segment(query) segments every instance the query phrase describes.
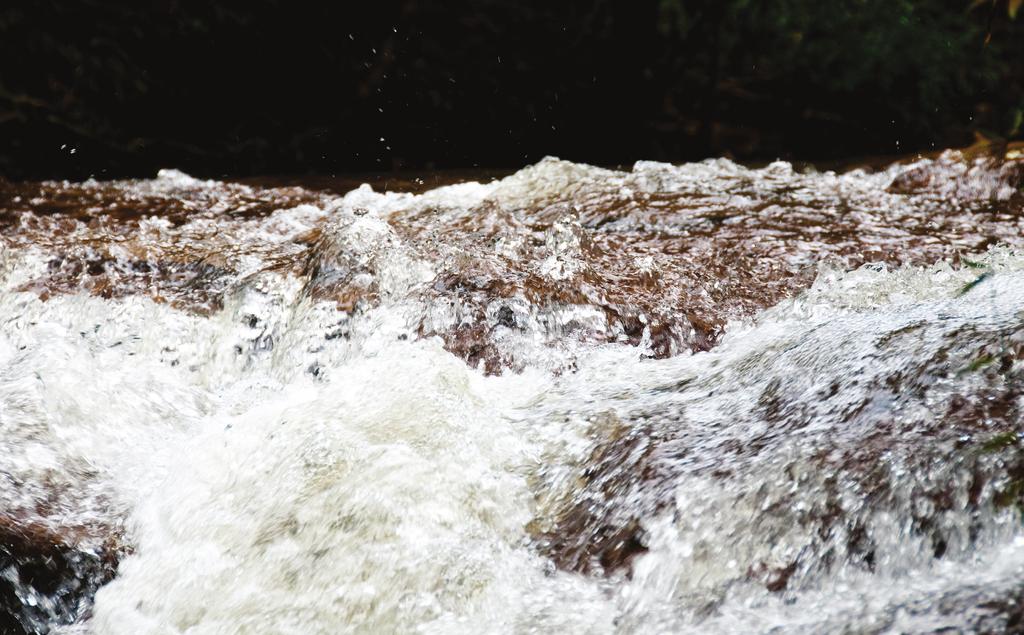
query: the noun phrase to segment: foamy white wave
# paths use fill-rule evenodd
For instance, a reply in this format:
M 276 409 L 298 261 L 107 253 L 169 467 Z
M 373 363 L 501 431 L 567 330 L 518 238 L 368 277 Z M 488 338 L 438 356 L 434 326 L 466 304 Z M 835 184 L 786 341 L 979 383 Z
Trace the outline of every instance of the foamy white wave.
M 433 344 L 398 346 L 376 358 L 350 363 L 322 385 L 300 382 L 231 417 L 214 416 L 200 424 L 202 431 L 171 452 L 172 462 L 135 512 L 137 554 L 123 563 L 119 578 L 99 595 L 95 623 L 98 631 L 122 633 L 156 632 L 170 624 L 197 634 L 252 629 L 277 632 L 436 630 L 474 632 L 534 619 L 534 597 L 546 596 L 587 603 L 600 598 L 592 586 L 564 575 L 546 577 L 543 562 L 524 545 L 523 528 L 530 518 L 529 457 L 537 451 L 527 431 L 515 429 L 500 411 L 535 396 L 538 386 L 527 380 L 480 379 Z M 600 613 L 571 619 L 572 630 L 585 630 L 601 623 Z
M 952 575 L 942 584 L 906 586 L 907 565 L 928 566 L 917 546 L 889 547 L 895 560 L 882 575 L 847 575 L 812 584 L 800 606 L 816 604 L 815 620 L 777 603 L 755 584 L 722 606 L 723 617 L 706 622 L 681 609 L 726 581 L 743 577 L 742 565 L 759 558 L 784 562 L 788 547 L 808 538 L 798 532 L 760 554 L 763 526 L 746 527 L 749 553 L 727 542 L 722 552 L 709 551 L 669 518 L 650 518 L 651 552 L 640 559 L 631 580 L 610 596 L 601 581 L 551 571 L 532 549 L 524 529 L 537 511 L 529 476 L 540 470 L 551 480 L 561 463 L 563 478 L 586 456 L 586 422 L 576 415 L 561 419 L 557 433 L 543 421 L 561 407 L 588 411 L 670 408 L 649 397 L 648 389 L 717 366 L 721 369 L 703 383 L 736 392 L 732 400 L 757 399 L 760 383 L 727 378 L 729 373 L 753 374 L 750 359 L 798 345 L 821 353 L 835 335 L 793 330 L 792 322 L 766 319 L 765 323 L 708 355 L 644 362 L 624 349 L 595 348 L 576 375 L 557 380 L 552 394 L 543 372 L 484 379 L 430 342 L 385 344 L 371 357 L 350 359 L 331 370 L 328 382 L 298 373 L 286 384 L 263 380 L 257 388 L 244 381 L 201 393 L 224 408 L 200 415 L 188 410 L 170 415 L 169 429 L 187 427 L 192 433 L 146 445 L 150 474 L 135 478 L 131 533 L 137 552 L 123 563 L 117 579 L 98 594 L 94 628 L 99 632 L 229 632 L 248 629 L 278 632 L 421 630 L 429 632 L 505 632 L 519 629 L 568 632 L 607 632 L 659 623 L 671 630 L 768 630 L 782 623 L 814 629 L 834 620 L 888 620 L 886 612 L 854 611 L 859 602 L 888 607 L 930 593 L 936 585 L 948 592 L 974 578 Z M 866 320 L 877 334 L 961 306 L 966 320 L 979 320 L 1024 308 L 1019 272 L 996 278 L 998 304 L 987 306 L 965 299 L 919 304 L 914 312 L 894 314 L 873 288 L 851 291 L 840 281 L 821 280 L 804 302 L 832 284 L 857 311 L 834 329 L 848 338 Z M 757 519 L 757 509 L 738 507 L 729 483 L 682 479 L 677 502 L 706 541 L 740 518 Z M 945 268 L 936 268 L 932 286 L 923 272 L 863 272 L 932 296 L 950 296 Z M 828 588 L 847 599 L 826 607 L 816 606 Z M 860 357 L 847 352 L 838 359 L 855 364 Z M 636 404 L 622 401 L 628 392 L 644 399 Z M 744 618 L 734 612 L 753 601 Z M 138 461 L 136 444 L 125 460 Z M 894 525 L 893 540 L 907 540 Z M 845 307 L 830 317 L 842 321 Z
M 800 212 L 763 202 L 782 183 L 808 208 L 834 196 L 868 200 L 863 209 L 825 208 L 825 217 L 851 216 L 866 233 L 883 225 L 898 195 L 883 191 L 895 173 L 799 174 L 782 161 L 754 171 L 722 159 L 682 167 L 644 161 L 623 173 L 549 158 L 499 182 L 453 185 L 418 194 L 377 193 L 366 185 L 345 195 L 249 218 L 208 208 L 177 224 L 153 216 L 107 251 L 115 267 L 169 243 L 184 251 L 203 246 L 203 263 L 218 267 L 218 305 L 193 313 L 141 295 L 36 294 L 25 287 L 53 266 L 47 246 L 11 243 L 0 256 L 0 503 L 54 527 L 101 527 L 78 547 L 97 547 L 107 530 L 129 545 L 114 579 L 99 590 L 90 619 L 74 627 L 100 634 L 556 632 L 560 633 L 912 631 L 966 624 L 965 610 L 1013 593 L 1024 563 L 1018 510 L 995 499 L 1016 484 L 1001 462 L 1015 458 L 978 449 L 1021 421 L 1012 407 L 960 440 L 945 434 L 947 405 L 956 399 L 992 400 L 1021 367 L 1008 350 L 1024 341 L 1024 255 L 1004 247 L 969 257 L 970 266 L 822 266 L 811 288 L 754 316 L 733 322 L 714 351 L 655 360 L 648 321 L 636 348 L 610 343 L 624 338 L 620 328 L 602 341 L 553 337 L 566 332 L 609 329 L 603 308 L 578 301 L 537 306 L 524 292 L 491 298 L 482 309 L 491 343 L 519 366 L 490 377 L 446 351 L 436 333 L 473 323 L 458 297 L 427 293 L 450 263 L 471 257 L 440 241 L 411 244 L 394 220 L 423 220 L 490 234 L 495 257 L 514 260 L 531 248 L 539 254 L 529 274 L 571 287 L 592 271 L 583 251 L 597 212 L 579 201 L 591 196 L 621 202 L 680 193 L 702 200 L 702 212 L 731 206 L 739 224 Z M 545 529 L 562 527 L 567 510 L 621 525 L 635 519 L 643 548 L 626 567 L 558 567 L 543 538 Z M 608 226 L 678 230 L 696 222 L 685 209 L 617 216 L 602 208 Z M 172 197 L 186 190 L 239 188 L 166 171 L 131 192 Z M 97 230 L 84 221 L 35 218 L 32 223 L 65 222 L 67 244 L 90 250 Z M 629 259 L 650 284 L 674 263 L 661 253 Z M 606 467 L 596 449 L 638 446 Z M 316 291 L 320 287 L 353 290 L 351 304 Z M 999 377 L 976 372 L 995 362 L 1009 364 Z M 968 607 L 948 615 L 935 608 L 944 601 Z M 525 225 L 539 217 L 547 224 L 532 235 Z M 950 495 L 941 504 L 928 497 L 935 487 Z M 973 491 L 975 473 L 988 479 Z

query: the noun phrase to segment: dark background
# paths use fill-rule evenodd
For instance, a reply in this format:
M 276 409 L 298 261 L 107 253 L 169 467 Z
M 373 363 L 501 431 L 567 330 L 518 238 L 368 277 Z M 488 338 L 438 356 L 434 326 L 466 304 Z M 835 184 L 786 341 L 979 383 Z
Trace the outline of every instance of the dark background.
M 996 138 L 1020 137 L 1024 112 L 1024 15 L 1009 18 L 1007 0 L 969 8 L 970 0 L 404 0 L 338 1 L 319 4 L 266 0 L 243 2 L 169 0 L 129 2 L 13 1 L 0 7 L 0 174 L 9 178 L 70 178 L 151 175 L 160 167 L 176 167 L 201 176 L 356 172 L 455 167 L 520 167 L 549 154 L 597 164 L 628 164 L 638 159 L 682 161 L 722 155 L 753 161 L 772 159 L 823 160 L 906 153 L 971 143 L 975 131 Z

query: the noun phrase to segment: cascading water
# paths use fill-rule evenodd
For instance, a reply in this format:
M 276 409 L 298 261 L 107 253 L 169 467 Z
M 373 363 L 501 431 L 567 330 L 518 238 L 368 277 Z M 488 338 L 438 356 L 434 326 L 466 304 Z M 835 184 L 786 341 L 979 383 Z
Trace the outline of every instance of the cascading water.
M 2 184 L 0 284 L 0 623 L 3 632 L 128 633 L 549 632 L 998 632 L 1024 628 L 1024 360 L 1024 221 L 1019 158 L 949 154 L 873 173 L 798 173 L 782 162 L 755 171 L 721 160 L 683 166 L 641 163 L 622 173 L 549 159 L 493 183 L 463 183 L 415 193 L 378 193 L 365 185 L 346 194 L 201 181 L 170 170 L 147 182 Z

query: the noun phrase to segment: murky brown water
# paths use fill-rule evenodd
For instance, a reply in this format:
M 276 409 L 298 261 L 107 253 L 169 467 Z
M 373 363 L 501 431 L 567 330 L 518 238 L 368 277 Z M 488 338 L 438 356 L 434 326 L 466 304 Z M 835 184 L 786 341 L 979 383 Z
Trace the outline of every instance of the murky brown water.
M 672 166 L 653 166 L 633 174 L 595 171 L 571 165 L 535 168 L 541 175 L 528 197 L 507 205 L 502 188 L 467 209 L 395 202 L 386 219 L 401 240 L 420 256 L 439 266 L 426 294 L 458 303 L 459 325 L 440 332 L 453 352 L 492 371 L 517 363 L 494 350 L 488 339 L 487 309 L 502 298 L 522 298 L 531 308 L 572 305 L 600 307 L 606 322 L 596 327 L 571 324 L 581 338 L 637 342 L 648 327 L 658 356 L 713 347 L 727 320 L 750 316 L 811 283 L 816 263 L 829 261 L 849 270 L 867 262 L 920 265 L 1021 241 L 1024 169 L 1017 146 L 969 155 L 944 155 L 944 159 L 898 170 L 885 190 L 829 175 L 799 174 L 781 162 L 756 172 L 713 165 L 691 167 L 686 179 Z M 342 311 L 376 299 L 372 281 L 361 287 L 356 270 L 325 274 L 316 265 L 327 247 L 318 243 L 322 226 L 285 241 L 261 242 L 246 234 L 274 211 L 305 204 L 329 207 L 336 194 L 357 187 L 357 180 L 311 178 L 301 186 L 270 187 L 266 183 L 296 182 L 285 179 L 252 180 L 250 185 L 199 182 L 167 187 L 138 182 L 0 184 L 0 224 L 11 247 L 33 245 L 52 254 L 46 274 L 26 284 L 42 295 L 85 289 L 104 298 L 143 293 L 192 311 L 216 310 L 226 281 L 246 269 L 245 261 L 259 260 L 259 268 L 286 268 L 311 277 L 318 296 L 335 293 Z M 394 192 L 429 192 L 424 178 L 371 178 Z M 434 176 L 431 185 L 470 180 L 473 172 Z M 515 307 L 500 307 L 502 324 L 516 325 Z
M 643 587 L 666 606 L 621 604 L 615 630 L 636 631 L 667 621 L 665 606 L 685 607 L 683 624 L 731 629 L 727 588 L 746 583 L 771 596 L 813 594 L 845 575 L 893 575 L 926 561 L 903 555 L 891 536 L 912 535 L 916 551 L 938 560 L 970 556 L 983 536 L 1006 536 L 1003 513 L 1021 501 L 1020 409 L 1022 324 L 1015 317 L 1012 254 L 1024 247 L 1024 148 L 1015 146 L 972 149 L 867 172 L 798 172 L 783 162 L 752 170 L 722 160 L 681 166 L 641 162 L 626 172 L 548 160 L 508 176 L 459 174 L 374 179 L 373 190 L 346 179 L 261 179 L 241 183 L 201 181 L 170 171 L 149 182 L 0 183 L 0 226 L 6 294 L 39 298 L 39 315 L 60 298 L 86 293 L 108 301 L 117 312 L 129 298 L 147 297 L 185 316 L 214 321 L 230 314 L 248 333 L 233 354 L 249 369 L 265 356 L 279 361 L 301 349 L 297 372 L 328 383 L 341 362 L 321 351 L 342 341 L 345 360 L 364 356 L 384 314 L 401 316 L 400 342 L 440 338 L 446 350 L 485 374 L 549 372 L 557 396 L 537 420 L 563 416 L 581 431 L 574 457 L 539 461 L 529 476 L 537 503 L 522 531 L 530 551 L 568 574 Z M 89 474 L 40 476 L 18 462 L 0 470 L 10 485 L 8 512 L 0 516 L 1 563 L 10 574 L 0 586 L 0 624 L 22 629 L 49 622 L 80 622 L 90 614 L 79 602 L 112 577 L 116 561 L 134 548 L 135 536 L 120 525 L 133 504 L 75 498 L 74 488 Z M 603 344 L 634 346 L 643 359 L 682 359 L 621 384 L 579 386 Z M 328 307 L 320 346 L 300 344 L 297 333 L 274 325 L 267 307 Z M 955 290 L 930 305 L 891 309 L 918 291 L 898 288 L 912 269 L 945 261 L 948 273 L 930 273 L 929 285 Z M 765 331 L 766 350 L 726 347 L 708 358 L 685 353 L 713 350 L 724 337 L 776 319 L 793 333 Z M 200 373 L 206 362 L 188 361 L 183 341 L 160 344 L 158 362 Z M 976 316 L 961 299 L 984 289 L 992 275 L 1006 296 Z M 839 308 L 831 325 L 785 301 L 800 299 Z M 899 614 L 880 608 L 854 631 L 894 624 Z M 866 308 L 880 302 L 882 318 L 842 303 L 845 284 Z M 996 601 L 957 591 L 961 609 Z M 11 434 L 31 445 L 35 435 L 11 427 Z M 1012 610 L 1002 609 L 983 619 L 1010 620 Z M 47 505 L 38 492 L 68 492 Z M 686 530 L 689 517 L 705 520 L 705 528 Z M 852 624 L 841 610 L 826 624 Z M 29 596 L 51 602 L 42 608 L 25 605 Z M 724 514 L 720 507 L 753 510 L 747 515 Z M 117 632 L 108 614 L 99 630 Z

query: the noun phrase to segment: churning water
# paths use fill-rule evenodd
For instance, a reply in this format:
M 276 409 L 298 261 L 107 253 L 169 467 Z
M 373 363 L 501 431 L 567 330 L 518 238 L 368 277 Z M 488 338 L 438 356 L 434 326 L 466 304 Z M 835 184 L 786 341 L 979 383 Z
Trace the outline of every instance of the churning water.
M 499 181 L 459 184 L 413 193 L 379 193 L 365 185 L 345 194 L 197 180 L 170 170 L 147 182 L 4 184 L 0 224 L 0 625 L 5 631 L 128 634 L 296 633 L 1003 632 L 1024 629 L 1024 242 L 1020 160 L 950 154 L 877 172 L 800 173 L 781 162 L 755 171 L 721 160 L 679 167 L 644 162 L 623 173 L 549 159 Z

